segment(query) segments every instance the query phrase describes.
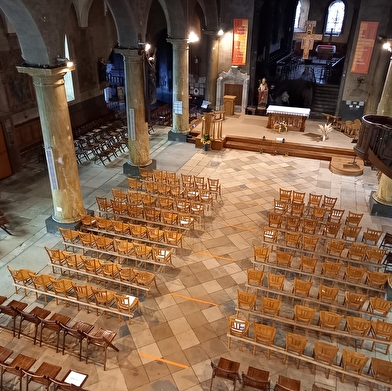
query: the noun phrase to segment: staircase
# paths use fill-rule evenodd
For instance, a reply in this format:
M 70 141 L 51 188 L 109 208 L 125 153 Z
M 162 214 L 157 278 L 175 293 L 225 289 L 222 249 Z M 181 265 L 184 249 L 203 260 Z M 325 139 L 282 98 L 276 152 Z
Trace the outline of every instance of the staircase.
M 322 119 L 326 118 L 321 113 L 326 113 L 335 115 L 336 108 L 338 99 L 339 89 L 339 85 L 316 84 L 314 90 L 313 102 L 312 102 L 310 119 Z

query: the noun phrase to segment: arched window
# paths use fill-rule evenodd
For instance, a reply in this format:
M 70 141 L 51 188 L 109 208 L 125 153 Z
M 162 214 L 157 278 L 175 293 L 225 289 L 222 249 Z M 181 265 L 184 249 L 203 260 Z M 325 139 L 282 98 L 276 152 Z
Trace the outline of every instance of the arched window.
M 345 5 L 343 1 L 339 0 L 335 0 L 329 5 L 327 15 L 325 31 L 325 34 L 340 35 L 342 31 L 343 23 L 345 15 Z
M 300 27 L 299 24 L 301 12 L 301 0 L 299 0 L 297 4 L 295 18 L 294 24 L 294 28 L 298 28 Z

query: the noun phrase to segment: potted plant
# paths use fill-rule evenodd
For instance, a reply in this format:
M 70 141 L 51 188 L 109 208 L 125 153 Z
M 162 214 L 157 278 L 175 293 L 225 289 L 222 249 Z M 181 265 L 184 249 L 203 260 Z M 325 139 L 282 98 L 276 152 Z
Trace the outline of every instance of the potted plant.
M 204 146 L 204 150 L 207 151 L 209 150 L 211 142 L 211 139 L 209 134 L 206 134 L 202 137 L 201 141 Z

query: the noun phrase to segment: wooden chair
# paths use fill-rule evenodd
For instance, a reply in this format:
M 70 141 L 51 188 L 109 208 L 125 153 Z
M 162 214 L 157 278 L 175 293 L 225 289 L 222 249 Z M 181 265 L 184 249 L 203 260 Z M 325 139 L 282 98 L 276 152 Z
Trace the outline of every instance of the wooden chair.
M 94 295 L 93 290 L 91 286 L 86 284 L 80 285 L 78 285 L 72 282 L 73 289 L 77 300 L 78 311 L 80 311 L 80 305 L 83 301 L 84 302 L 88 304 L 93 303 L 94 299 Z M 87 304 L 86 307 L 87 313 L 89 313 L 90 308 Z
M 201 202 L 207 206 L 207 210 L 209 210 L 213 205 L 213 194 L 207 189 L 199 189 L 199 197 Z
M 152 246 L 148 246 L 147 244 L 143 243 L 136 243 L 135 241 L 134 245 L 134 249 L 136 257 L 139 259 L 139 266 L 144 264 L 146 260 L 151 259 L 152 259 Z
M 344 280 L 348 282 L 353 282 L 357 284 L 361 283 L 363 279 L 367 269 L 359 267 L 353 267 L 355 266 L 348 265 L 345 269 Z
M 334 303 L 336 300 L 337 296 L 339 292 L 339 288 L 330 287 L 322 284 L 320 284 L 318 290 L 318 299 L 320 302 L 329 303 Z
M 160 227 L 147 227 L 147 237 L 149 241 L 154 242 L 164 242 L 164 231 L 160 229 L 158 228 Z
M 302 297 L 306 298 L 309 297 L 311 288 L 313 283 L 312 281 L 304 281 L 297 278 L 294 278 L 293 289 L 293 293 L 295 296 Z
M 59 280 L 53 277 L 50 279 L 54 291 L 56 295 L 60 295 L 65 297 L 66 299 L 73 291 L 73 284 L 72 280 L 68 279 L 59 279 Z M 67 308 L 69 304 L 67 300 L 64 300 Z M 59 300 L 57 296 L 56 299 L 56 305 L 58 305 Z
M 362 227 L 356 226 L 346 225 L 343 230 L 342 235 L 342 239 L 346 240 L 347 241 L 351 241 L 355 242 L 357 239 L 362 229 Z
M 304 203 L 305 198 L 306 194 L 306 192 L 300 192 L 293 190 L 292 198 L 292 202 L 295 203 Z
M 315 270 L 317 265 L 318 259 L 319 258 L 314 258 L 306 256 L 302 254 L 300 259 L 300 263 L 299 270 L 313 274 L 315 274 Z M 311 281 L 312 277 L 312 275 L 310 278 Z
M 178 214 L 172 211 L 168 210 L 169 211 L 162 211 L 161 217 L 162 215 L 162 221 L 164 224 L 173 225 L 178 225 Z
M 26 375 L 26 391 L 28 391 L 30 382 L 32 382 L 42 385 L 40 386 L 45 386 L 47 391 L 49 391 L 52 383 L 51 378 L 55 378 L 62 369 L 62 367 L 57 365 L 52 364 L 47 362 L 43 362 L 37 369 L 34 373 L 21 369 L 25 377 Z
M 35 274 L 31 274 L 31 279 L 35 289 L 40 290 L 41 290 L 46 293 L 52 285 L 50 278 L 53 276 L 46 274 L 41 274 L 37 275 L 34 273 Z M 47 296 L 45 293 L 44 296 L 45 302 L 47 302 Z M 38 298 L 38 292 L 35 292 L 36 298 L 37 300 Z
M 270 252 L 269 247 L 263 247 L 253 246 L 253 250 L 254 260 L 255 262 L 260 261 L 264 263 L 268 263 Z
M 166 179 L 166 171 L 157 169 L 153 169 L 152 173 L 153 175 L 153 180 L 156 182 L 160 182 L 164 183 Z
M 368 357 L 361 353 L 355 352 L 343 348 L 341 361 L 340 365 L 342 366 L 345 371 L 352 370 L 358 374 L 361 374 L 365 366 L 369 359 Z M 345 373 L 341 373 L 341 380 L 344 384 Z M 358 386 L 359 380 L 357 377 L 354 381 L 356 386 Z
M 68 247 L 72 247 L 72 250 L 75 251 L 75 247 L 71 245 L 79 242 L 79 232 L 71 229 L 64 228 L 58 227 L 58 229 L 62 237 L 63 241 L 64 249 L 67 251 Z
M 183 187 L 190 187 L 194 186 L 194 179 L 193 175 L 189 174 L 185 174 L 181 173 L 181 183 Z
M 236 316 L 238 317 L 242 309 L 249 311 L 256 310 L 255 309 L 256 300 L 256 296 L 257 295 L 246 292 L 244 292 L 237 290 L 238 309 L 237 312 Z M 247 319 L 249 319 L 250 315 L 250 313 L 248 312 L 247 315 Z
M 138 191 L 134 191 L 128 190 L 127 195 L 128 193 L 128 202 L 130 205 L 137 206 L 142 206 L 142 193 Z
M 299 230 L 300 222 L 301 222 L 300 217 L 287 215 L 285 221 L 285 229 L 289 231 L 297 231 Z M 280 214 L 275 214 L 276 216 L 280 216 L 282 220 L 283 218 L 284 217 Z
M 131 236 L 139 239 L 146 238 L 147 236 L 147 227 L 140 224 L 131 224 L 133 223 L 129 224 L 129 230 L 131 234 Z
M 124 267 L 126 268 L 121 268 L 121 270 L 119 272 L 119 277 L 121 282 L 124 282 L 131 283 L 135 282 L 135 278 L 138 272 L 132 268 L 128 267 Z M 120 283 L 120 291 L 121 293 L 122 286 Z
M 80 254 L 76 253 L 70 255 L 65 259 L 66 265 L 68 269 L 72 269 L 76 271 L 75 272 L 77 279 L 80 279 L 78 271 L 84 269 L 84 265 L 86 260 L 86 257 Z M 68 273 L 68 277 L 71 278 L 71 270 L 68 270 L 67 273 Z
M 85 214 L 87 215 L 83 215 L 81 218 L 82 227 L 92 228 L 96 226 L 96 218 L 93 216 L 89 214 Z
M 314 353 L 313 358 L 314 356 L 315 361 L 321 362 L 328 365 L 331 368 L 339 350 L 336 346 L 319 341 L 314 341 Z M 330 368 L 327 368 L 326 377 L 328 380 L 330 372 Z M 312 370 L 313 375 L 315 372 L 316 365 L 313 365 Z
M 174 200 L 168 196 L 164 196 L 160 195 L 159 197 L 158 195 L 158 205 L 161 209 L 172 210 L 174 209 Z
M 13 280 L 14 284 L 21 284 L 25 287 L 27 287 L 31 282 L 32 284 L 32 276 L 36 275 L 36 273 L 31 270 L 27 269 L 21 269 L 17 270 L 15 269 L 11 269 L 7 264 L 7 268 L 9 271 Z M 19 289 L 16 285 L 14 286 L 16 294 L 18 294 Z M 24 288 L 24 296 L 27 296 L 27 290 L 28 289 Z
M 180 199 L 175 199 L 175 210 L 176 208 L 177 212 L 186 213 L 190 213 L 190 208 L 191 204 L 190 201 L 184 198 L 178 198 Z
M 379 247 L 383 249 L 390 250 L 392 249 L 392 234 L 387 232 L 386 232 L 381 242 Z
M 24 310 L 28 305 L 29 304 L 20 301 L 12 300 L 11 302 L 6 305 L 0 305 L 0 314 L 10 316 L 12 320 L 12 327 L 13 337 L 15 337 L 16 333 L 16 319 L 19 314 L 18 309 L 20 310 Z
M 283 221 L 283 217 L 282 215 L 277 213 L 269 212 L 269 227 L 277 228 L 281 228 L 282 223 Z
M 51 341 L 52 335 L 54 333 L 56 337 L 56 354 L 59 348 L 59 343 L 61 328 L 61 324 L 67 325 L 71 319 L 70 317 L 58 313 L 54 313 L 49 319 L 40 319 L 41 323 L 40 334 L 40 347 L 42 346 L 43 338 L 43 334 L 44 330 L 50 331 L 50 335 L 46 337 Z
M 371 321 L 371 327 L 369 331 L 369 334 L 380 341 L 380 343 L 386 342 L 386 346 L 385 355 L 388 355 L 390 347 L 390 343 L 392 340 L 392 325 L 391 323 L 379 320 L 375 320 L 377 321 Z M 372 344 L 371 351 L 374 351 L 374 347 L 377 342 L 373 340 Z
M 341 225 L 342 224 L 338 223 L 327 221 L 324 226 L 323 231 L 322 233 L 324 237 L 329 238 L 336 238 L 340 230 Z
M 45 318 L 50 315 L 50 311 L 45 309 L 38 306 L 36 306 L 30 312 L 26 312 L 22 310 L 16 309 L 18 313 L 18 317 L 20 318 L 18 334 L 18 338 L 20 338 L 22 327 L 23 322 L 28 322 L 32 324 L 34 328 L 34 334 L 33 341 L 34 345 L 35 345 L 37 338 L 38 329 L 41 323 L 40 318 Z M 29 328 L 27 326 L 27 333 Z
M 274 344 L 275 334 L 276 336 L 276 328 L 271 326 L 266 325 L 257 323 L 254 323 L 254 339 L 255 343 L 262 343 L 268 345 L 266 346 L 270 346 Z M 253 351 L 253 355 L 256 355 L 257 345 L 255 344 L 254 347 Z M 269 360 L 270 358 L 270 349 L 267 348 L 268 351 L 267 356 Z
M 140 313 L 140 306 L 139 299 L 136 297 L 129 295 L 117 295 L 116 293 L 115 297 L 116 305 L 119 312 L 123 312 L 126 313 L 129 318 L 133 317 L 136 311 Z M 121 321 L 121 316 L 122 315 L 118 314 L 118 320 Z
M 362 243 L 354 242 L 353 242 L 348 249 L 347 253 L 347 257 L 354 260 L 363 261 L 366 253 L 367 249 L 368 246 Z
M 47 247 L 44 247 L 49 257 L 52 267 L 52 272 L 55 273 L 55 268 L 56 266 L 60 267 L 60 271 L 62 271 L 61 266 L 65 266 L 66 264 L 65 260 L 71 253 L 67 251 L 56 249 L 51 249 Z
M 269 372 L 267 371 L 249 366 L 246 374 L 242 371 L 242 386 L 241 390 L 245 390 L 245 387 L 250 387 L 257 390 L 268 391 L 270 390 Z
M 143 218 L 149 222 L 159 222 L 161 219 L 161 212 L 160 210 L 155 208 L 156 207 L 145 207 L 144 205 L 143 210 Z
M 157 268 L 161 270 L 166 266 L 168 265 L 173 267 L 172 260 L 172 251 L 169 249 L 158 247 L 153 246 L 152 249 L 152 258 L 156 263 L 160 263 L 162 265 Z M 155 270 L 158 265 L 154 264 L 154 272 Z
M 262 296 L 262 301 L 261 312 L 262 314 L 271 315 L 274 317 L 279 315 L 279 313 L 282 303 L 281 299 L 277 299 L 271 298 L 264 296 Z
M 155 274 L 152 273 L 147 271 L 143 271 L 139 270 L 136 274 L 135 276 L 135 280 L 137 285 L 149 288 L 154 284 L 159 294 L 159 290 L 157 285 L 156 278 Z M 148 292 L 147 290 L 146 296 L 148 297 Z
M 378 297 L 370 297 L 369 302 L 368 311 L 375 314 L 379 313 L 380 314 L 384 317 L 388 315 L 392 308 L 392 302 L 382 299 Z
M 102 275 L 107 278 L 114 281 L 118 278 L 119 278 L 119 273 L 121 269 L 121 267 L 119 264 L 115 263 L 106 263 L 102 264 Z M 105 279 L 104 284 L 106 288 L 106 286 L 107 282 Z
M 292 202 L 290 212 L 291 216 L 296 216 L 301 218 L 302 217 L 304 213 L 305 205 L 303 202 Z
M 276 388 L 275 386 L 275 391 L 300 391 L 301 389 L 300 384 L 301 386 L 301 381 L 281 375 L 279 375 L 278 380 L 276 386 L 282 387 L 284 388 Z
M 96 201 L 97 203 L 100 216 L 101 216 L 101 213 L 104 213 L 105 215 L 112 214 L 113 212 L 111 202 L 104 197 L 100 197 L 96 196 Z
M 115 299 L 116 293 L 113 291 L 105 289 L 95 289 L 93 286 L 92 289 L 95 301 L 96 306 L 99 307 L 109 308 L 115 304 Z M 96 311 L 98 317 L 99 314 L 99 309 L 97 307 Z M 106 312 L 106 316 L 108 316 L 107 310 Z
M 92 274 L 98 276 L 102 273 L 102 269 L 103 263 L 101 260 L 94 258 L 89 258 L 85 260 L 84 265 L 84 269 L 87 274 L 88 272 L 87 278 L 87 282 L 89 282 Z
M 177 175 L 176 172 L 166 171 L 166 181 L 167 183 L 172 185 L 173 184 L 180 184 L 180 179 Z
M 250 323 L 248 320 L 244 320 L 231 317 L 229 318 L 228 319 L 228 325 L 229 335 L 232 335 L 242 338 L 247 337 L 250 325 Z M 229 336 L 228 337 L 228 349 L 230 349 L 231 341 L 231 337 Z M 242 340 L 241 345 L 241 350 L 243 350 L 243 347 L 244 343 Z
M 361 310 L 368 298 L 368 294 L 363 294 L 355 293 L 350 291 L 346 291 L 345 294 L 344 305 L 348 308 L 352 308 L 357 310 Z
M 388 280 L 388 278 L 389 274 L 372 270 L 373 271 L 368 271 L 366 277 L 366 284 L 371 287 L 375 287 L 379 289 L 384 289 L 385 285 Z
M 324 195 L 323 199 L 321 203 L 321 207 L 325 208 L 329 210 L 331 210 L 334 208 L 337 201 L 337 197 L 331 197 Z
M 320 328 L 324 328 L 328 330 L 332 330 L 334 331 L 338 330 L 339 327 L 344 317 L 343 315 L 340 315 L 334 312 L 333 312 L 321 310 L 319 312 L 319 322 Z
M 363 213 L 357 213 L 349 211 L 349 212 L 346 218 L 345 223 L 346 225 L 359 226 L 363 216 Z
M 277 265 L 283 267 L 287 269 L 290 269 L 293 256 L 293 254 L 289 253 L 284 251 L 276 250 L 276 257 Z
M 127 203 L 119 201 L 111 200 L 110 200 L 113 212 L 113 215 L 120 216 L 124 216 L 128 214 L 128 207 Z
M 317 237 L 304 234 L 301 239 L 301 250 L 309 252 L 314 253 L 318 244 L 319 238 Z
M 363 233 L 362 242 L 372 245 L 376 246 L 383 233 L 383 231 L 375 230 L 376 229 L 367 228 L 365 232 Z
M 138 205 L 128 204 L 127 208 L 127 212 L 128 216 L 137 219 L 143 219 L 143 215 L 144 209 Z
M 328 221 L 340 224 L 341 222 L 341 220 L 345 212 L 345 210 L 337 209 L 331 209 L 328 216 Z
M 392 382 L 392 363 L 388 361 L 373 357 L 371 359 L 371 364 L 369 368 L 368 373 L 371 371 L 373 372 L 373 379 L 383 381 L 383 382 L 391 384 Z M 370 390 L 373 391 L 374 386 L 373 382 L 370 387 L 371 387 Z M 388 387 L 388 391 L 390 391 L 390 387 Z
M 153 194 L 147 193 L 141 193 L 141 205 L 146 208 L 152 208 L 156 206 L 157 199 Z M 151 193 L 157 193 L 158 184 L 156 183 L 149 184 L 154 186 L 154 191 L 151 191 Z
M 294 352 L 300 356 L 304 353 L 306 345 L 309 339 L 303 336 L 288 332 L 286 334 L 286 346 L 285 348 L 286 352 L 292 351 Z M 283 364 L 286 364 L 287 359 L 287 355 L 284 356 Z M 298 370 L 299 368 L 299 364 L 300 362 L 298 358 L 296 366 Z
M 5 383 L 4 380 L 4 375 L 7 373 L 14 375 L 19 381 L 19 390 L 22 391 L 22 379 L 24 375 L 23 370 L 27 371 L 33 366 L 36 361 L 36 359 L 32 357 L 26 356 L 22 354 L 18 354 L 8 365 L 4 362 L 0 362 L 0 371 L 1 375 L 0 382 L 1 388 L 2 390 Z
M 253 285 L 257 287 L 261 287 L 263 284 L 264 276 L 264 272 L 259 270 L 253 269 L 247 269 L 247 284 L 249 285 Z M 248 287 L 247 285 L 246 290 L 248 293 L 249 286 Z
M 319 221 L 324 220 L 327 214 L 328 210 L 327 208 L 323 207 L 314 206 L 311 210 L 311 214 L 310 215 L 311 219 L 313 219 Z
M 81 243 L 84 247 L 82 250 L 84 256 L 87 250 L 89 249 L 92 250 L 97 248 L 95 241 L 95 235 L 89 232 L 85 233 L 86 232 L 79 232 L 79 235 Z M 84 248 L 87 247 L 88 249 Z
M 170 185 L 166 183 L 162 182 L 158 182 L 157 185 L 157 194 L 160 195 L 166 196 L 170 195 Z
M 330 239 L 327 244 L 327 253 L 331 255 L 335 255 L 336 256 L 341 257 L 343 251 L 347 242 L 339 240 L 334 239 Z
M 127 193 L 124 193 L 121 189 L 115 188 L 111 188 L 112 195 L 114 200 L 120 202 L 124 203 L 127 202 L 128 198 L 128 197 Z
M 115 250 L 120 256 L 122 255 L 129 256 L 134 253 L 134 247 L 133 243 L 128 241 L 129 240 L 114 239 Z M 117 257 L 121 259 L 120 260 L 124 258 L 119 257 Z
M 294 315 L 293 317 L 295 324 L 301 322 L 308 326 L 311 322 L 313 319 L 316 312 L 316 310 L 312 308 L 300 305 L 295 305 L 294 308 Z M 294 325 L 294 332 L 296 329 L 296 325 Z
M 208 182 L 204 177 L 200 176 L 194 176 L 194 185 L 199 189 L 207 189 L 208 187 Z
M 194 229 L 195 219 L 188 213 L 178 213 L 178 221 L 180 226 L 184 228 L 190 229 Z
M 197 200 L 191 200 L 190 208 L 190 212 L 191 214 L 199 217 L 199 220 L 204 217 L 204 206 L 201 201 Z
M 289 205 L 287 201 L 283 201 L 275 199 L 274 200 L 274 207 L 273 212 L 276 213 L 282 214 L 286 214 L 288 210 L 288 205 Z
M 315 235 L 319 223 L 318 221 L 314 219 L 305 218 L 304 217 L 301 231 L 306 234 Z
M 307 205 L 308 210 L 310 210 L 315 207 L 319 207 L 323 197 L 323 195 L 319 195 L 311 193 L 309 193 Z
M 126 223 L 120 220 L 113 220 L 111 221 L 112 229 L 116 234 L 121 235 L 127 235 L 131 234 L 132 236 L 131 228 L 131 224 Z
M 143 185 L 143 183 L 139 178 L 133 177 L 126 177 L 127 183 L 130 190 L 138 191 L 142 189 Z
M 332 262 L 328 260 L 325 260 L 322 265 L 322 269 L 321 274 L 327 277 L 332 277 L 336 279 L 338 279 L 338 277 L 340 270 L 342 266 L 342 263 L 338 262 Z
M 82 332 L 87 342 L 86 353 L 86 364 L 90 356 L 89 347 L 91 345 L 95 346 L 104 350 L 104 357 L 103 361 L 104 367 L 104 372 L 106 369 L 107 353 L 107 349 L 110 347 L 118 353 L 119 350 L 112 342 L 117 334 L 116 332 L 110 330 L 104 329 L 100 327 L 96 332 L 92 333 L 88 333 Z
M 279 194 L 279 200 L 284 201 L 290 203 L 291 203 L 292 197 L 292 190 L 285 190 L 281 188 L 280 187 Z
M 285 277 L 284 275 L 280 275 L 269 273 L 268 274 L 268 280 L 267 278 L 268 284 L 268 289 L 272 289 L 280 291 L 283 291 L 285 279 Z M 268 292 L 267 295 L 268 297 Z
M 267 243 L 277 243 L 278 231 L 276 228 L 272 228 L 267 226 L 264 226 L 262 230 L 262 233 L 263 241 Z
M 164 232 L 164 241 L 168 244 L 178 246 L 182 248 L 183 246 L 182 238 L 182 234 L 177 231 L 176 231 L 165 229 Z
M 208 186 L 208 188 L 212 195 L 216 197 L 214 198 L 217 199 L 218 195 L 221 197 L 222 197 L 222 193 L 221 184 L 219 183 L 219 179 L 217 179 L 207 178 Z
M 358 317 L 348 316 L 346 318 L 346 323 L 345 327 L 349 334 L 353 336 L 354 338 L 355 343 L 356 341 L 355 336 L 360 336 L 362 337 L 366 336 L 369 332 L 371 327 L 371 321 Z M 364 340 L 363 338 L 360 344 L 360 349 L 363 349 Z
M 240 383 L 241 379 L 238 372 L 241 363 L 233 361 L 220 357 L 218 363 L 216 364 L 211 361 L 212 374 L 209 391 L 213 390 L 212 389 L 213 381 L 215 377 L 219 377 L 225 379 L 227 379 L 233 382 L 233 391 L 237 390 L 236 389 L 236 385 L 237 379 Z
M 297 232 L 286 231 L 285 238 L 285 243 L 286 247 L 290 247 L 291 248 L 296 249 L 300 246 L 301 238 L 301 233 Z M 295 255 L 295 250 L 294 253 Z
M 384 258 L 387 251 L 386 249 L 383 249 L 375 247 L 368 247 L 365 256 L 365 261 L 371 263 L 382 264 Z

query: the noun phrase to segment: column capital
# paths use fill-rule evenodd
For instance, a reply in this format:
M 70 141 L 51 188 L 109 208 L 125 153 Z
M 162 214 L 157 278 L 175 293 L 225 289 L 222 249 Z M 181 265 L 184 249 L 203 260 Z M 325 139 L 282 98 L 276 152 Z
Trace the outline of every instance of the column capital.
M 16 67 L 19 73 L 24 73 L 28 74 L 35 80 L 40 80 L 40 82 L 45 82 L 50 84 L 55 82 L 59 80 L 63 80 L 65 74 L 69 71 L 75 70 L 75 66 L 73 65 L 70 67 L 66 66 L 54 68 L 46 68 L 30 67 L 18 66 Z
M 141 51 L 139 49 L 135 48 L 116 48 L 115 47 L 114 52 L 120 54 L 124 57 L 125 60 L 132 62 L 141 62 L 143 59 L 143 55 Z
M 187 39 L 175 38 L 168 38 L 165 40 L 173 45 L 173 49 L 181 49 L 185 50 L 189 49 L 189 44 Z

